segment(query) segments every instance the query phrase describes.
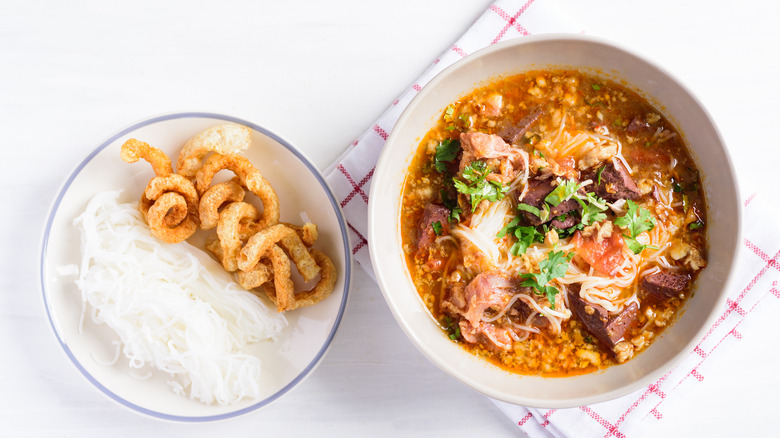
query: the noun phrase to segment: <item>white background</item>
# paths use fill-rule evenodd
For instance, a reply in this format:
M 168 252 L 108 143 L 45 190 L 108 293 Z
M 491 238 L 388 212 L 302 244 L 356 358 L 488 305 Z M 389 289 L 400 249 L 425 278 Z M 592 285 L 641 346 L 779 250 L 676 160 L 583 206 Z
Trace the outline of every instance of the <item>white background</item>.
M 109 401 L 82 378 L 60 350 L 44 313 L 37 275 L 40 235 L 49 205 L 67 174 L 106 137 L 134 121 L 160 113 L 187 110 L 221 112 L 247 118 L 283 136 L 302 149 L 321 170 L 341 154 L 491 3 L 485 0 L 303 1 L 152 1 L 14 2 L 0 0 L 0 206 L 0 344 L 0 435 L 5 436 L 286 436 L 509 436 L 522 434 L 490 401 L 444 374 L 424 359 L 395 323 L 377 287 L 357 268 L 347 312 L 328 356 L 304 383 L 268 407 L 236 419 L 212 424 L 180 425 L 142 417 Z M 587 33 L 607 37 L 655 61 L 684 81 L 711 111 L 733 153 L 745 189 L 759 182 L 754 176 L 776 174 L 778 144 L 774 132 L 780 120 L 779 2 L 771 1 L 645 2 L 560 0 L 560 4 Z M 780 356 L 774 320 L 765 320 L 743 330 L 744 339 L 719 356 L 693 391 L 671 395 L 662 406 L 663 420 L 630 434 L 634 436 L 758 436 L 776 433 Z

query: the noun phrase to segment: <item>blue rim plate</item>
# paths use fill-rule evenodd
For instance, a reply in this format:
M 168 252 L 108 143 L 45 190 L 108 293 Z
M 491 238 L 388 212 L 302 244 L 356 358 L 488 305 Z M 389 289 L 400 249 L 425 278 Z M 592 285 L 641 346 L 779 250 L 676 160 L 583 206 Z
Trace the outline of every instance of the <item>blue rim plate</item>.
M 284 139 L 257 124 L 232 116 L 203 112 L 185 112 L 157 116 L 135 123 L 111 136 L 103 142 L 80 163 L 65 181 L 52 204 L 43 232 L 40 259 L 40 284 L 47 316 L 56 337 L 66 355 L 84 377 L 110 399 L 139 413 L 166 420 L 189 422 L 202 422 L 226 419 L 247 413 L 267 405 L 285 394 L 307 377 L 325 355 L 334 337 L 346 308 L 351 277 L 351 256 L 344 218 L 338 203 L 321 174 L 305 156 Z M 282 220 L 295 223 L 311 220 L 319 226 L 320 237 L 316 245 L 332 258 L 339 271 L 339 279 L 333 294 L 316 305 L 286 314 L 289 324 L 277 341 L 256 344 L 251 352 L 261 358 L 263 369 L 260 384 L 263 395 L 260 400 L 240 402 L 231 406 L 205 405 L 173 393 L 165 382 L 167 375 L 155 371 L 150 378 L 141 378 L 132 372 L 122 358 L 108 366 L 118 351 L 116 336 L 110 328 L 93 323 L 87 312 L 82 326 L 80 322 L 83 313 L 81 295 L 74 283 L 75 277 L 60 268 L 80 263 L 79 230 L 71 224 L 92 196 L 101 191 L 122 189 L 121 201 L 136 202 L 153 172 L 147 163 L 126 164 L 119 157 L 120 145 L 129 138 L 137 138 L 163 150 L 175 161 L 178 151 L 187 139 L 208 128 L 227 122 L 238 123 L 252 128 L 253 144 L 243 155 L 253 162 L 274 187 L 280 198 Z

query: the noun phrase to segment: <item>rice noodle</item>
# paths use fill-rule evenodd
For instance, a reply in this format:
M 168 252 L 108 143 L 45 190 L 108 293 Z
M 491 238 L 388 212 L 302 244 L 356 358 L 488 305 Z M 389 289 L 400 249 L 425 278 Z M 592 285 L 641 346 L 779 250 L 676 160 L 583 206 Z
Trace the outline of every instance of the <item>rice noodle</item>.
M 230 404 L 245 398 L 256 399 L 260 397 L 260 359 L 246 352 L 246 348 L 252 343 L 277 337 L 286 325 L 286 318 L 270 309 L 254 295 L 239 288 L 217 264 L 201 251 L 185 243 L 164 244 L 152 237 L 135 204 L 118 204 L 119 192 L 104 192 L 95 196 L 74 223 L 80 228 L 82 256 L 77 284 L 80 290 L 83 303 L 95 320 L 106 324 L 117 333 L 123 346 L 122 351 L 131 368 L 140 369 L 147 365 L 170 374 L 169 384 L 175 392 L 206 403 Z
M 477 211 L 472 215 L 469 226 L 460 223 L 454 226 L 451 231 L 452 235 L 459 239 L 468 241 L 478 250 L 487 257 L 488 261 L 494 266 L 499 266 L 501 263 L 501 252 L 496 241 L 496 236 L 504 226 L 511 218 L 510 212 L 512 208 L 512 202 L 509 197 L 505 197 L 501 201 L 490 203 L 487 208 L 478 207 Z

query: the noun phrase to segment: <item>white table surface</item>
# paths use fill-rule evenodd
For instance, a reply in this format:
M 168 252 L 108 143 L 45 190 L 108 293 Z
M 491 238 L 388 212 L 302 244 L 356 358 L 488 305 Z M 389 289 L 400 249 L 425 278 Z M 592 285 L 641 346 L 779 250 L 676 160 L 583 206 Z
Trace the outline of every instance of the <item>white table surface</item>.
M 263 125 L 295 143 L 323 170 L 490 5 L 488 0 L 303 1 L 253 1 L 15 2 L 0 0 L 0 145 L 2 149 L 0 263 L 0 436 L 289 436 L 510 436 L 522 434 L 489 400 L 444 374 L 417 351 L 394 321 L 376 285 L 360 269 L 356 269 L 349 307 L 328 356 L 304 383 L 268 407 L 225 422 L 193 425 L 166 423 L 141 416 L 109 401 L 83 378 L 61 352 L 44 313 L 37 277 L 41 232 L 48 207 L 65 176 L 106 137 L 130 123 L 157 113 L 194 109 L 235 114 Z M 740 168 L 755 160 L 756 175 L 776 167 L 779 144 L 771 133 L 780 119 L 779 3 L 774 1 L 644 2 L 561 0 L 561 4 L 589 33 L 614 39 L 672 71 L 698 95 L 718 122 Z M 746 329 L 743 340 L 718 358 L 696 390 L 671 396 L 661 408 L 666 418 L 630 434 L 634 436 L 764 436 L 776 433 L 780 359 L 776 331 L 766 319 Z

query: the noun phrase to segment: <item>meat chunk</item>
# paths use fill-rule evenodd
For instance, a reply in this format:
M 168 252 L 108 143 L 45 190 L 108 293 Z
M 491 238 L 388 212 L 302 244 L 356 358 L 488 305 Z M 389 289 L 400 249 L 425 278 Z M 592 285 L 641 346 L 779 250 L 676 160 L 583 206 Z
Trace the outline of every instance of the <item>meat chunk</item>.
M 496 351 L 501 350 L 508 350 L 511 348 L 513 339 L 510 333 L 510 328 L 480 321 L 476 326 L 471 324 L 468 320 L 462 319 L 459 323 L 460 332 L 464 340 L 469 343 L 478 344 L 483 346 L 490 350 Z
M 529 180 L 529 189 L 525 196 L 518 201 L 542 210 L 546 196 L 550 194 L 557 186 L 555 180 L 551 179 L 543 180 Z M 554 220 L 558 216 L 572 212 L 582 208 L 575 199 L 570 199 L 550 208 L 550 215 L 544 220 L 532 213 L 528 212 L 523 212 L 528 223 L 535 226 Z M 562 221 L 558 221 L 558 225 L 565 225 Z
M 476 131 L 468 131 L 470 132 L 461 133 L 459 138 L 463 152 L 463 156 L 461 160 L 460 169 L 463 170 L 469 163 L 475 159 L 487 159 L 494 158 L 511 157 L 517 152 L 499 136 L 487 134 Z
M 543 113 L 541 107 L 535 107 L 531 112 L 516 123 L 508 124 L 500 129 L 498 135 L 505 141 L 510 144 L 517 144 L 528 130 L 539 118 Z
M 447 235 L 450 231 L 449 218 L 450 214 L 450 210 L 442 206 L 432 203 L 425 206 L 419 225 L 419 236 L 417 242 L 417 256 L 425 254 L 436 239 L 437 235 L 434 229 L 434 224 L 438 222 L 441 226 L 441 235 Z
M 481 113 L 486 116 L 491 117 L 495 117 L 499 116 L 503 107 L 503 98 L 501 94 L 493 93 L 487 97 L 487 98 L 481 106 Z
M 644 131 L 648 131 L 651 125 L 644 120 L 638 117 L 634 117 L 630 122 L 626 128 L 626 132 L 630 135 L 634 136 L 638 134 L 639 132 Z
M 566 215 L 562 221 L 557 217 L 550 222 L 550 225 L 554 228 L 561 230 L 569 228 L 575 225 L 579 222 L 574 216 L 570 215 Z
M 601 306 L 594 304 L 588 302 L 579 296 L 579 289 L 573 288 L 568 291 L 569 304 L 574 313 L 580 321 L 585 326 L 586 330 L 592 334 L 602 343 L 612 350 L 623 337 L 626 332 L 637 320 L 639 307 L 635 302 L 626 307 L 618 314 L 610 317 L 606 309 Z
M 521 324 L 525 324 L 533 313 L 533 316 L 529 322 L 529 325 L 542 329 L 550 327 L 549 319 L 539 314 L 525 302 L 521 300 L 517 300 L 513 306 L 512 311 L 509 312 L 511 316 L 516 316 Z M 524 288 L 527 289 L 526 293 L 531 294 L 531 288 Z
M 511 328 L 496 322 L 486 322 L 482 320 L 488 310 L 493 314 L 500 312 L 508 305 L 512 296 L 522 290 L 519 279 L 500 271 L 489 271 L 478 274 L 464 289 L 461 283 L 455 283 L 448 288 L 446 297 L 442 303 L 442 309 L 454 316 L 460 317 L 459 325 L 463 339 L 467 342 L 479 344 L 491 350 L 506 350 L 512 346 Z
M 465 291 L 465 295 L 467 303 L 465 313 L 462 314 L 472 325 L 477 326 L 482 319 L 486 310 L 490 309 L 496 313 L 504 309 L 513 295 L 519 292 L 521 288 L 519 279 L 511 277 L 500 271 L 490 271 L 481 273 L 474 278 L 468 285 Z
M 612 202 L 622 199 L 633 200 L 641 196 L 640 192 L 624 165 L 618 161 L 616 166 L 614 161 L 610 161 L 604 166 L 590 172 L 583 178 L 592 180 L 593 184 L 586 186 L 585 190 L 589 191 L 606 200 Z
M 690 275 L 686 273 L 681 274 L 677 274 L 665 272 L 660 272 L 644 277 L 640 285 L 640 298 L 651 303 L 657 304 L 665 302 L 681 294 L 687 287 L 691 279 Z
M 496 135 L 491 135 L 475 131 L 460 133 L 460 141 L 463 153 L 459 165 L 459 171 L 463 171 L 473 160 L 486 160 L 489 166 L 497 168 L 498 173 L 491 172 L 486 178 L 506 184 L 516 177 L 518 171 L 524 167 L 522 156 L 524 152 L 509 145 L 500 137 Z
M 615 156 L 617 153 L 618 147 L 614 144 L 610 143 L 606 145 L 594 147 L 587 151 L 580 159 L 578 165 L 579 169 L 584 170 L 590 168 Z

